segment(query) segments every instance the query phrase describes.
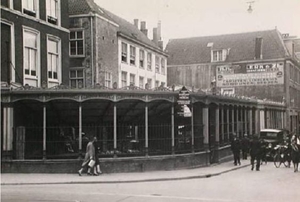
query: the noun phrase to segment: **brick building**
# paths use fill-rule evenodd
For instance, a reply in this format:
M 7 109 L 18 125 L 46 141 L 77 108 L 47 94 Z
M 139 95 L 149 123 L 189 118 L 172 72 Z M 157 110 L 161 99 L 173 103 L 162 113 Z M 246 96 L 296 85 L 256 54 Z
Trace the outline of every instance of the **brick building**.
M 17 86 L 28 84 L 28 85 L 40 88 L 43 82 L 45 86 L 50 87 L 63 83 L 68 83 L 69 51 L 68 41 L 69 33 L 68 27 L 69 23 L 68 18 L 68 6 L 66 1 L 58 0 L 42 0 L 38 1 L 18 0 L 1 1 L 1 78 L 2 86 L 12 85 Z
M 149 88 L 154 88 L 166 83 L 166 72 L 167 56 L 160 47 L 162 47 L 160 39 L 160 24 L 154 30 L 154 37 L 151 41 L 147 36 L 146 22 L 141 22 L 140 31 L 138 21 L 135 19 L 133 24 L 100 7 L 92 0 L 69 0 L 70 24 L 70 65 L 71 69 L 70 76 L 72 87 L 78 87 L 78 82 L 83 83 L 83 87 L 93 86 L 96 84 L 110 88 L 116 83 L 118 88 L 129 86 L 130 84 L 144 89 L 147 82 Z
M 165 50 L 169 54 L 168 65 L 168 85 L 182 85 L 208 90 L 212 87 L 216 87 L 217 91 L 224 94 L 236 94 L 241 96 L 254 97 L 261 99 L 267 99 L 286 103 L 287 109 L 287 119 L 285 127 L 292 131 L 296 128 L 299 121 L 300 101 L 300 64 L 295 52 L 295 38 L 287 37 L 287 35 L 282 35 L 276 30 L 262 31 L 212 36 L 176 39 L 170 40 Z M 277 116 L 266 110 L 266 127 L 274 127 L 269 120 L 276 119 Z

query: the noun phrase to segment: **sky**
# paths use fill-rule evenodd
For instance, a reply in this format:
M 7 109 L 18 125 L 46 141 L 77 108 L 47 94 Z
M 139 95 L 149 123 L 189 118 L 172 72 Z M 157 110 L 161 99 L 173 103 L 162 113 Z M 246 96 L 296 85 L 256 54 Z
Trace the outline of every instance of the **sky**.
M 134 19 L 139 19 L 139 21 L 146 21 L 146 26 L 148 30 L 148 37 L 152 39 L 152 29 L 157 26 L 158 21 L 161 21 L 161 34 L 165 46 L 170 39 L 203 36 L 216 35 L 273 29 L 277 28 L 282 34 L 287 33 L 291 36 L 296 36 L 300 37 L 300 0 L 94 0 L 99 6 L 104 8 L 132 23 Z M 246 12 L 250 4 L 246 2 L 252 2 L 253 13 Z

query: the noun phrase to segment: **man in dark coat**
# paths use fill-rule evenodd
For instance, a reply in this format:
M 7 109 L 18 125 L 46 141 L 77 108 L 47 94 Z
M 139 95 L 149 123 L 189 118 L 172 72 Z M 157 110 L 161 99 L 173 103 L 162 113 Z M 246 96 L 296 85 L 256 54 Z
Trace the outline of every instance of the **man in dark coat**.
M 238 165 L 237 164 L 241 165 L 240 159 L 240 155 L 241 145 L 240 141 L 234 133 L 233 138 L 233 139 L 231 143 L 231 149 L 233 153 L 234 159 L 234 165 Z
M 250 141 L 247 134 L 244 134 L 244 136 L 241 141 L 242 154 L 242 158 L 245 159 L 247 159 L 248 154 L 249 150 L 249 145 Z
M 252 165 L 251 170 L 255 169 L 254 168 L 254 162 L 256 159 L 256 170 L 259 171 L 260 169 L 261 151 L 262 153 L 261 148 L 261 141 L 259 139 L 258 135 L 254 135 L 254 136 L 251 142 L 250 143 L 250 148 L 251 164 Z

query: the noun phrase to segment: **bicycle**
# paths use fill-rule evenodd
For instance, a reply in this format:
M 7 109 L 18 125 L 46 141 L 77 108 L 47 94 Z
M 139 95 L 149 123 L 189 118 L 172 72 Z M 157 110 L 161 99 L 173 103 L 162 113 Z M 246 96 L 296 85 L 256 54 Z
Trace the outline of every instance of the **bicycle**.
M 284 164 L 285 167 L 290 167 L 290 155 L 288 151 L 288 146 L 286 145 L 278 145 L 274 148 L 276 151 L 276 152 L 274 156 L 274 164 L 276 168 L 279 168 L 281 164 Z

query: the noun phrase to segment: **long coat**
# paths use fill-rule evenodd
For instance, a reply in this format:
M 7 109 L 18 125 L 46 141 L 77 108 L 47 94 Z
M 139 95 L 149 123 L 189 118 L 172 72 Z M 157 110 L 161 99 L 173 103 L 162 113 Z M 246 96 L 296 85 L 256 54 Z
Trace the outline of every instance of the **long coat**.
M 82 166 L 84 166 L 88 164 L 90 160 L 91 159 L 95 160 L 95 148 L 93 142 L 89 142 L 87 145 L 86 150 L 86 152 L 84 160 L 82 164 Z

